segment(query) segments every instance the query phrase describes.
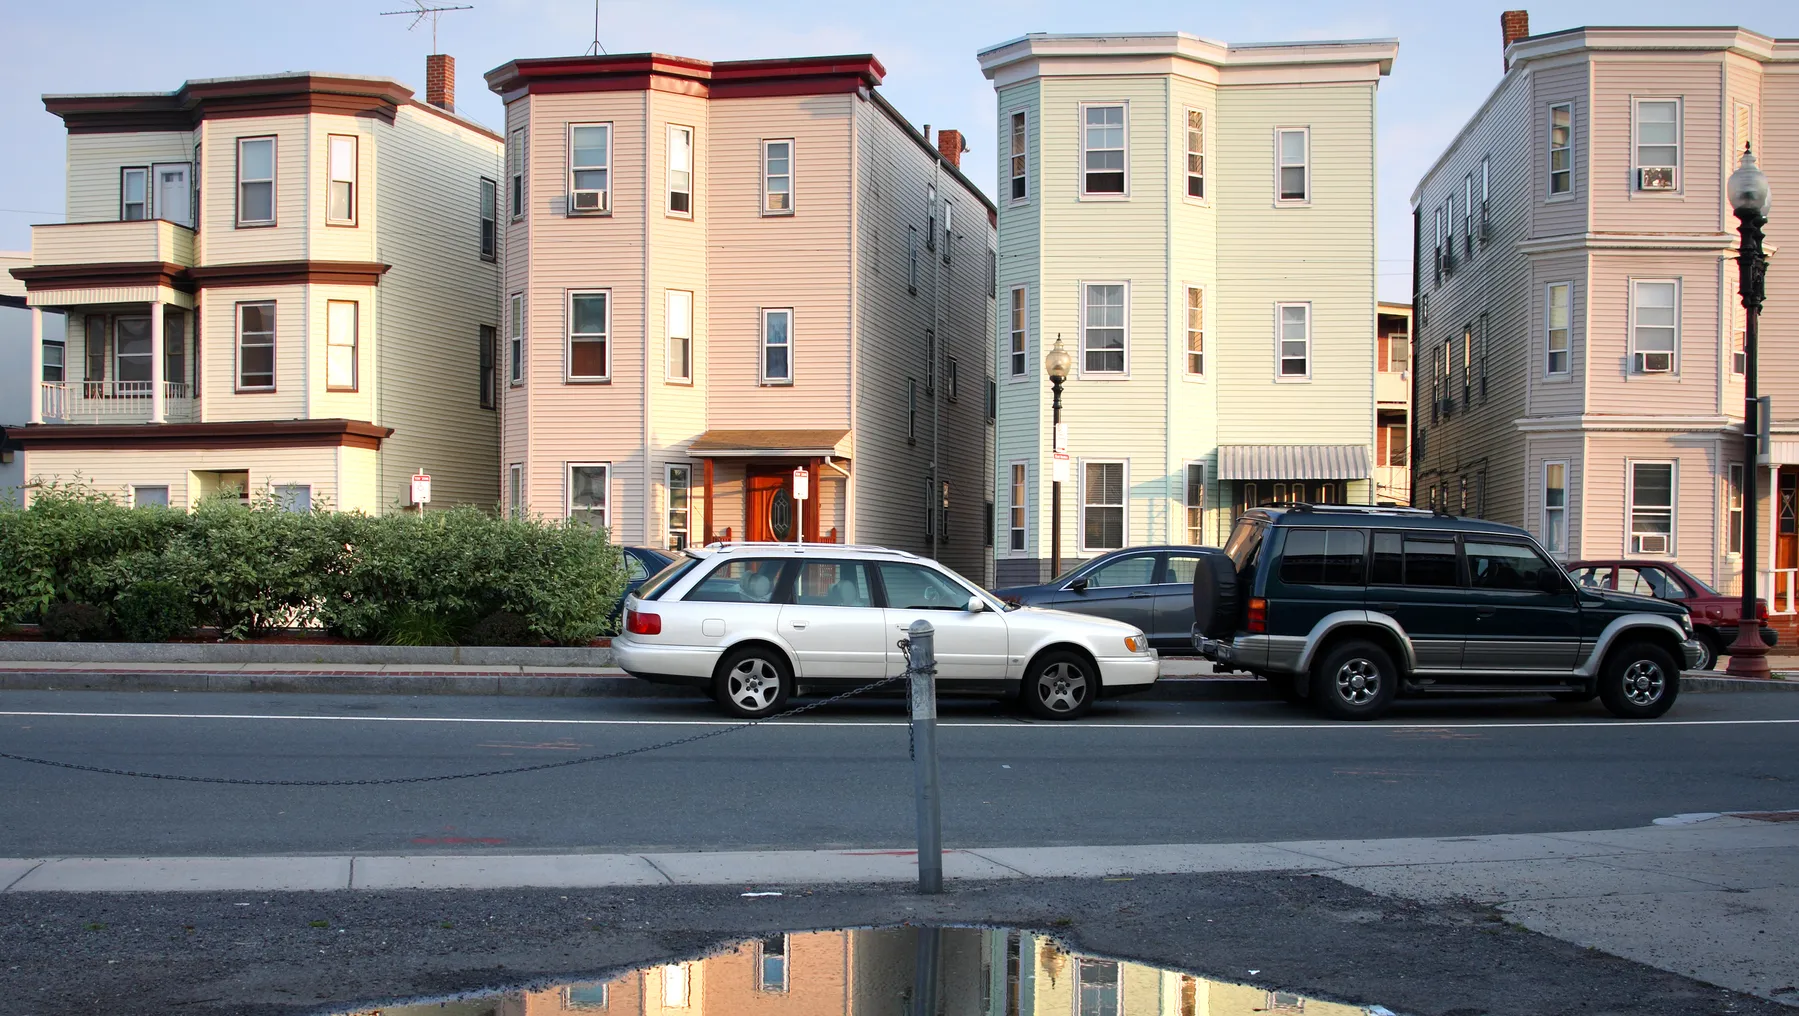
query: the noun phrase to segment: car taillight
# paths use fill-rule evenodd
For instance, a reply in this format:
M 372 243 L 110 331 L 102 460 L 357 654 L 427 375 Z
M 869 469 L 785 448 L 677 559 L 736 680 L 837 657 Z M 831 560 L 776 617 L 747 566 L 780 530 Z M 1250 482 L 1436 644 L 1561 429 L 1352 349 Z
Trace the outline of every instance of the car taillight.
M 626 610 L 625 627 L 628 633 L 638 635 L 660 635 L 662 628 L 661 619 L 658 614 L 646 613 L 635 610 Z
M 1267 612 L 1267 600 L 1258 597 L 1249 599 L 1247 618 L 1247 632 L 1251 634 L 1261 634 L 1266 632 Z

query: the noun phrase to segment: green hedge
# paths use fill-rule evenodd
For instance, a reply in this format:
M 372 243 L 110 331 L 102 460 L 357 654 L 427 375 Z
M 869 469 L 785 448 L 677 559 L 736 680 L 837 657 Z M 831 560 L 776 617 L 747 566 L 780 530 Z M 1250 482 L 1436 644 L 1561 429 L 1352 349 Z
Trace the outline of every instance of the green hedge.
M 405 644 L 440 644 L 457 639 L 500 612 L 521 616 L 535 635 L 561 645 L 580 645 L 607 633 L 625 580 L 622 555 L 603 531 L 561 520 L 501 517 L 473 508 L 379 516 L 328 511 L 291 512 L 266 492 L 243 503 L 233 490 L 203 501 L 190 512 L 160 507 L 130 508 L 85 486 L 62 484 L 35 489 L 26 508 L 0 501 L 0 622 L 39 622 L 55 604 L 88 603 L 102 608 L 113 631 L 131 639 L 154 640 L 192 624 L 218 627 L 226 638 L 242 639 L 289 627 L 320 627 L 333 634 Z

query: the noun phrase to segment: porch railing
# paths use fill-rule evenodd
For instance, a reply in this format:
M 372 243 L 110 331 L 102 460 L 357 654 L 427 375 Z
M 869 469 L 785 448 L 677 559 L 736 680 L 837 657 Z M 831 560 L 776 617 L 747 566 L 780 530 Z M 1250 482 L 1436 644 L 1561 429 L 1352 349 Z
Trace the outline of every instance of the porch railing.
M 42 417 L 48 422 L 73 423 L 99 423 L 148 422 L 151 412 L 153 381 L 75 381 L 71 382 L 41 382 Z M 165 418 L 171 422 L 190 422 L 195 417 L 195 402 L 192 383 L 183 382 L 164 382 Z
M 1799 588 L 1799 568 L 1778 568 L 1769 570 L 1768 577 L 1769 588 L 1767 598 L 1770 614 L 1779 615 L 1787 615 L 1799 613 L 1799 605 L 1795 599 L 1796 588 Z

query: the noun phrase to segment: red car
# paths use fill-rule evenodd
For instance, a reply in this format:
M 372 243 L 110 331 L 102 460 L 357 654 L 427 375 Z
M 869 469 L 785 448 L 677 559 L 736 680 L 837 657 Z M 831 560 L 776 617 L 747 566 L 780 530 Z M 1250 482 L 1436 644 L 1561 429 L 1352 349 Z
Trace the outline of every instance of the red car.
M 1568 565 L 1567 569 L 1578 585 L 1613 590 L 1683 603 L 1689 608 L 1696 639 L 1705 647 L 1705 655 L 1696 669 L 1710 670 L 1736 639 L 1741 612 L 1740 597 L 1722 594 L 1680 567 L 1671 563 L 1634 560 L 1583 560 Z M 1756 611 L 1762 622 L 1761 639 L 1769 648 L 1776 645 L 1776 634 L 1767 625 L 1767 604 L 1758 598 Z

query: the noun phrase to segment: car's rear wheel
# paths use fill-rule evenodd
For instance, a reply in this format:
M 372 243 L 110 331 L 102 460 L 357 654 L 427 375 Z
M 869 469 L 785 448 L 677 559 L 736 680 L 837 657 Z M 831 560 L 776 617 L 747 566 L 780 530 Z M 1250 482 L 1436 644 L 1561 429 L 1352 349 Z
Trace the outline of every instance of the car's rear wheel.
M 715 696 L 725 711 L 740 718 L 758 719 L 773 715 L 784 707 L 793 690 L 793 678 L 787 661 L 780 653 L 770 648 L 751 646 L 733 651 L 721 662 L 715 680 Z
M 1067 651 L 1052 651 L 1035 658 L 1021 688 L 1024 703 L 1028 711 L 1038 718 L 1052 720 L 1071 720 L 1083 716 L 1090 710 L 1099 690 L 1099 678 L 1094 665 L 1079 654 Z
M 1694 637 L 1701 647 L 1701 657 L 1693 669 L 1707 671 L 1716 669 L 1717 662 L 1723 651 L 1721 639 L 1716 632 L 1710 629 L 1698 629 Z
M 1374 642 L 1356 639 L 1344 642 L 1330 649 L 1314 667 L 1310 683 L 1311 700 L 1320 711 L 1333 718 L 1349 720 L 1369 720 L 1377 717 L 1386 711 L 1397 694 L 1398 671 L 1387 651 Z
M 1602 669 L 1598 690 L 1603 704 L 1614 716 L 1627 719 L 1651 719 L 1665 714 L 1678 696 L 1680 670 L 1674 658 L 1663 648 L 1652 642 L 1641 641 L 1628 643 L 1609 654 Z

